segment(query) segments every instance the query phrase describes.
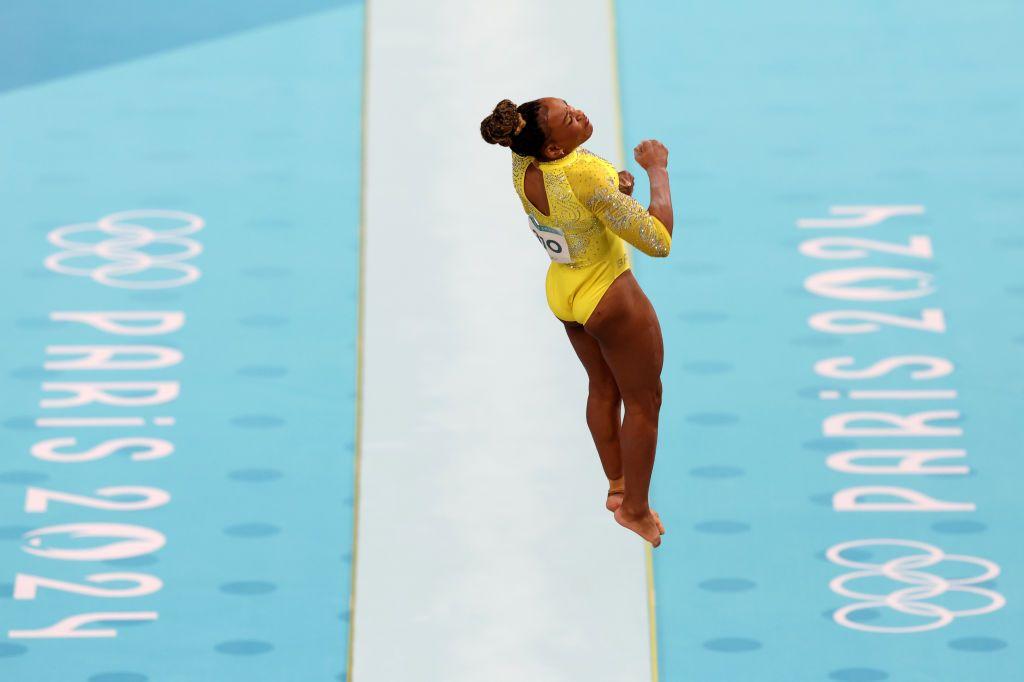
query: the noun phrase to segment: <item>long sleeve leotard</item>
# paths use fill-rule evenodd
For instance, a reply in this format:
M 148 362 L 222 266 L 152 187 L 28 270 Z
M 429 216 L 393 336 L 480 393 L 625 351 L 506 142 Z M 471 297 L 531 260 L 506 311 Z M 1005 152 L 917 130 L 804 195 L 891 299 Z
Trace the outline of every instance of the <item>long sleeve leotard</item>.
M 671 236 L 664 224 L 633 198 L 618 191 L 618 173 L 611 163 L 583 148 L 578 148 L 561 159 L 537 164 L 542 173 L 550 211 L 547 216 L 537 210 L 525 195 L 524 182 L 526 169 L 534 157 L 513 154 L 513 180 L 524 209 L 539 225 L 554 228 L 562 232 L 568 247 L 568 261 L 562 262 L 568 268 L 582 268 L 599 261 L 607 256 L 619 238 L 631 244 L 647 255 L 658 257 L 668 256 L 671 246 Z

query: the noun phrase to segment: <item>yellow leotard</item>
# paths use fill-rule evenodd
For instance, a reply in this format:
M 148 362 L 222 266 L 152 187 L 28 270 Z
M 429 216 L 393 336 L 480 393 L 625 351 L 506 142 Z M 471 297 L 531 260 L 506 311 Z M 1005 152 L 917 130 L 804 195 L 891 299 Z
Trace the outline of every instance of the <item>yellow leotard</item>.
M 550 212 L 548 216 L 538 211 L 526 197 L 524 185 L 526 168 L 535 158 L 513 153 L 513 182 L 524 209 L 530 218 L 532 229 L 552 260 L 546 276 L 546 295 L 549 307 L 558 319 L 585 324 L 606 290 L 619 274 L 630 268 L 630 257 L 623 240 L 632 244 L 647 255 L 659 257 L 668 256 L 671 245 L 671 236 L 665 226 L 633 198 L 620 192 L 617 171 L 608 161 L 582 148 L 578 148 L 561 159 L 536 163 L 542 174 Z

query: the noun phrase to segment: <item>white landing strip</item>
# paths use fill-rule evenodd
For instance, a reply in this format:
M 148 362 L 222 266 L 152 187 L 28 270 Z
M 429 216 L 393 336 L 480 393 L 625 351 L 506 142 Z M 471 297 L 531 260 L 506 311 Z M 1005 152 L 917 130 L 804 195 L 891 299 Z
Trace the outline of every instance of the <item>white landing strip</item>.
M 368 0 L 362 445 L 355 588 L 352 682 L 650 682 L 651 676 L 644 541 L 617 526 L 604 506 L 607 484 L 585 423 L 586 374 L 543 296 L 548 258 L 536 243 L 512 186 L 510 151 L 483 142 L 478 125 L 502 97 L 519 103 L 542 96 L 561 97 L 586 111 L 596 131 L 585 147 L 621 166 L 610 13 L 607 3 L 584 0 L 518 0 L 511 2 Z

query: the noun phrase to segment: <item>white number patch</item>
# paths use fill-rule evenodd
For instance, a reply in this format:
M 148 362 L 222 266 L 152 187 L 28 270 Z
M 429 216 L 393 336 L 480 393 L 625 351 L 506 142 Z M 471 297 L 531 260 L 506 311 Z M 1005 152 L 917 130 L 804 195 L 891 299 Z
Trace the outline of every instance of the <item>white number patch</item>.
M 560 263 L 570 263 L 572 260 L 569 253 L 568 245 L 562 230 L 550 226 L 540 225 L 532 215 L 528 215 L 531 230 L 544 248 L 552 261 Z

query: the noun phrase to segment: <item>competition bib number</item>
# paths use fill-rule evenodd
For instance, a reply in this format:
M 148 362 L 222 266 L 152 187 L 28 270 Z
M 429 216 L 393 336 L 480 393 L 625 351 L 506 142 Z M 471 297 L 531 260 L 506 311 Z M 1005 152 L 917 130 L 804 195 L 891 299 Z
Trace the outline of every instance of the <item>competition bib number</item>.
M 570 263 L 571 259 L 567 242 L 563 231 L 557 228 L 539 224 L 532 215 L 528 215 L 531 230 L 544 248 L 552 261 L 560 263 Z

